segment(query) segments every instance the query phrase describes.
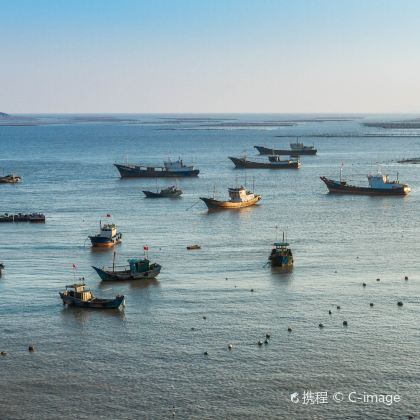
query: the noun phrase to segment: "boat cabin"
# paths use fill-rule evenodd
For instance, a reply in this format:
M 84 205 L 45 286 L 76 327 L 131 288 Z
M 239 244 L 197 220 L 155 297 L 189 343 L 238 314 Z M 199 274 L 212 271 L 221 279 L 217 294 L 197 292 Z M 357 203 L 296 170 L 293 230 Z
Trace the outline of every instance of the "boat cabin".
M 171 171 L 180 171 L 193 170 L 193 166 L 192 165 L 190 166 L 184 165 L 184 164 L 181 158 L 175 161 L 174 162 L 169 159 L 166 161 L 164 161 L 164 166 L 166 170 Z
M 255 195 L 255 194 L 250 191 L 246 190 L 242 185 L 241 187 L 235 188 L 228 188 L 228 192 L 231 200 L 229 201 L 236 202 L 245 202 L 254 199 Z
M 375 175 L 368 175 L 368 181 L 370 188 L 389 189 L 394 188 L 395 184 L 399 184 L 399 182 L 397 181 L 390 181 L 388 177 L 388 175 L 383 175 L 379 173 Z
M 132 258 L 133 259 L 128 259 L 128 261 L 130 268 L 130 272 L 134 274 L 135 273 L 141 273 L 146 272 L 150 270 L 150 262 L 148 259 Z
M 288 248 L 289 244 L 290 243 L 284 242 L 276 242 L 273 244 L 274 248 L 272 250 L 271 255 L 279 254 L 285 256 L 292 256 L 292 253 L 290 248 Z
M 93 296 L 91 291 L 85 288 L 86 285 L 83 283 L 76 283 L 78 284 L 68 285 L 67 284 L 66 289 L 73 289 L 71 290 L 66 290 L 67 295 L 80 300 L 83 301 L 89 301 L 93 299 Z
M 101 237 L 112 238 L 116 236 L 117 234 L 117 229 L 115 225 L 116 224 L 103 224 L 105 225 L 101 225 L 101 231 L 100 235 Z

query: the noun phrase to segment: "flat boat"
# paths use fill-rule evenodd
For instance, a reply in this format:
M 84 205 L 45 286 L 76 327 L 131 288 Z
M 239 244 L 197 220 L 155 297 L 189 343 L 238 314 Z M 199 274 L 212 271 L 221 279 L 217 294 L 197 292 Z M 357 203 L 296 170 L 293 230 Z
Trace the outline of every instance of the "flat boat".
M 100 268 L 93 266 L 92 267 L 98 274 L 102 281 L 121 281 L 156 278 L 159 274 L 162 266 L 156 263 L 152 263 L 146 258 L 132 258 L 128 260 L 128 266 L 124 266 L 122 270 L 118 270 L 114 263 L 113 264 L 112 268 Z M 115 254 L 114 259 L 115 261 Z
M 89 236 L 90 242 L 91 240 L 92 247 L 112 247 L 122 241 L 122 233 L 118 232 L 115 224 L 111 223 L 103 224 L 100 220 L 100 231 L 97 235 Z
M 160 190 L 160 192 L 144 191 L 143 192 L 146 196 L 148 198 L 174 198 L 178 197 L 182 195 L 183 191 L 175 186 L 170 186 L 170 187 L 163 189 Z
M 91 291 L 85 288 L 85 283 L 75 283 L 77 284 L 67 285 L 65 291 L 59 293 L 64 305 L 72 305 L 78 307 L 86 308 L 103 309 L 118 309 L 120 306 L 125 304 L 125 300 L 123 295 L 118 295 L 113 299 L 103 299 L 94 297 Z
M 254 205 L 260 201 L 262 197 L 252 192 L 242 186 L 237 188 L 228 188 L 230 200 L 226 201 L 220 201 L 213 198 L 209 198 L 199 197 L 205 203 L 209 210 L 216 209 L 237 209 L 247 207 Z
M 379 195 L 384 196 L 388 195 L 401 196 L 407 195 L 411 192 L 411 188 L 406 184 L 401 184 L 398 180 L 390 181 L 388 175 L 384 175 L 379 172 L 375 175 L 368 175 L 368 187 L 365 187 L 350 185 L 342 179 L 341 172 L 340 175 L 340 180 L 336 181 L 325 177 L 320 178 L 326 185 L 330 193 L 341 194 L 372 195 Z
M 164 162 L 164 166 L 152 166 L 131 164 L 127 163 L 123 164 L 115 163 L 114 165 L 119 171 L 121 178 L 139 178 L 147 177 L 145 178 L 168 177 L 197 177 L 199 173 L 199 169 L 194 169 L 194 165 L 185 165 L 181 159 L 176 160 L 178 161 L 173 161 L 169 160 Z
M 8 174 L 8 175 L 0 177 L 0 183 L 5 183 L 14 184 L 20 182 L 21 182 L 21 177 L 14 174 Z
M 251 161 L 246 158 L 248 157 L 228 157 L 234 163 L 236 168 L 262 169 L 299 169 L 301 165 L 300 159 L 286 160 L 281 160 L 279 155 L 270 155 L 268 158 L 268 162 L 256 161 Z

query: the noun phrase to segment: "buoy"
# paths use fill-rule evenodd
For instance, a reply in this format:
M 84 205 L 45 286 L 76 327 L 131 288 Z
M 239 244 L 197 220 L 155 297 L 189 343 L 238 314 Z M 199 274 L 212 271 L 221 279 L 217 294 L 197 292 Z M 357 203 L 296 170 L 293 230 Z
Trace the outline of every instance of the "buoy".
M 323 328 L 324 326 L 321 322 L 319 325 L 319 328 Z
M 257 346 L 262 346 L 263 343 L 260 339 L 257 344 L 259 345 Z
M 396 304 L 399 306 L 403 306 L 403 302 L 401 301 L 400 301 Z
M 363 287 L 366 287 L 366 283 L 363 283 Z
M 408 276 L 405 276 L 405 280 L 408 280 Z
M 206 320 L 207 319 L 206 316 L 203 316 L 203 319 Z
M 342 309 L 341 308 L 338 304 L 336 308 L 338 309 L 336 310 L 338 310 Z
M 271 337 L 271 336 L 268 332 L 266 335 L 267 340 L 268 339 L 272 338 Z
M 193 327 L 190 328 L 192 329 L 190 330 L 195 331 L 195 328 Z
M 1 351 L 0 354 L 2 356 L 6 356 L 7 354 L 7 352 L 3 351 Z
M 33 345 L 29 345 L 28 350 L 28 351 L 33 352 L 35 349 Z
M 329 315 L 333 314 L 332 313 L 331 310 L 328 311 Z
M 289 325 L 288 330 L 289 333 L 292 332 L 292 329 Z
M 206 356 L 208 355 L 208 352 L 206 351 L 205 350 L 203 354 Z
M 378 278 L 375 280 L 379 282 L 380 280 L 380 278 Z
M 267 344 L 269 343 L 268 339 L 265 339 L 264 343 Z
M 229 350 L 232 350 L 233 349 L 233 345 L 231 344 L 229 344 L 228 347 Z
M 254 292 L 254 289 L 249 290 L 252 292 Z
M 228 280 L 228 277 L 226 277 L 225 280 Z
M 343 321 L 343 326 L 347 326 L 348 324 L 348 322 L 347 321 Z
M 370 303 L 370 306 L 373 307 L 375 305 L 372 303 Z

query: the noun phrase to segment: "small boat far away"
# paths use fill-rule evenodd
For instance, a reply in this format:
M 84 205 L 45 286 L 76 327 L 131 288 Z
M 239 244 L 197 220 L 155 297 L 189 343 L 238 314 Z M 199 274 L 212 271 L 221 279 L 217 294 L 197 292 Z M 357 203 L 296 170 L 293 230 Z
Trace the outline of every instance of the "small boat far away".
M 308 155 L 316 155 L 317 151 L 314 146 L 307 146 L 297 140 L 295 143 L 290 143 L 290 149 L 279 149 L 269 148 L 262 146 L 253 146 L 262 155 L 287 155 L 291 156 Z
M 88 236 L 90 240 L 93 247 L 111 247 L 121 242 L 122 240 L 122 233 L 118 232 L 115 224 L 111 223 L 103 224 L 100 220 L 100 232 L 93 236 Z
M 100 268 L 93 266 L 92 267 L 98 274 L 102 281 L 120 281 L 144 279 L 152 279 L 158 276 L 162 268 L 160 264 L 150 262 L 145 254 L 145 258 L 134 258 L 128 259 L 129 265 L 122 267 L 118 270 L 118 266 L 115 265 L 115 251 L 114 255 L 112 268 Z
M 285 242 L 284 233 L 283 234 L 283 240 L 280 242 L 276 242 L 273 244 L 274 248 L 273 248 L 269 257 L 268 258 L 270 262 L 272 267 L 277 267 L 285 269 L 289 269 L 293 268 L 293 257 L 291 249 L 289 247 L 289 243 Z
M 183 191 L 175 186 L 171 186 L 160 190 L 160 192 L 144 191 L 143 192 L 146 196 L 146 198 L 174 198 L 179 197 L 182 195 Z
M 256 161 L 252 161 L 248 160 L 246 156 L 240 157 L 228 157 L 234 163 L 236 168 L 259 169 L 298 169 L 301 167 L 301 163 L 299 159 L 285 160 L 281 160 L 278 155 L 269 155 L 268 158 L 268 162 Z
M 10 174 L 3 176 L 0 177 L 0 183 L 4 183 L 15 184 L 19 182 L 21 182 L 21 177 L 16 175 L 13 173 L 11 174 Z
M 345 194 L 370 195 L 392 195 L 403 196 L 408 194 L 411 192 L 411 188 L 406 184 L 401 184 L 398 180 L 398 176 L 396 181 L 390 181 L 388 175 L 383 175 L 380 171 L 375 175 L 367 175 L 369 187 L 365 187 L 350 185 L 342 179 L 342 166 L 340 172 L 340 180 L 338 181 L 329 179 L 325 177 L 319 177 L 326 185 L 330 193 Z
M 168 161 L 164 161 L 164 167 L 157 166 L 138 165 L 126 163 L 122 164 L 115 163 L 114 165 L 119 171 L 121 178 L 152 177 L 197 177 L 199 173 L 199 169 L 194 169 L 194 165 L 185 165 L 180 157 L 178 160 L 173 162 L 169 159 Z
M 199 197 L 205 203 L 209 210 L 218 209 L 235 209 L 247 207 L 254 205 L 260 201 L 262 197 L 252 192 L 242 186 L 235 188 L 228 188 L 228 191 L 230 199 L 229 201 L 223 201 L 217 200 L 213 198 L 209 198 Z
M 3 263 L 0 263 L 0 278 L 2 275 L 2 271 L 5 267 Z
M 73 305 L 77 307 L 87 308 L 102 309 L 118 309 L 120 306 L 125 304 L 125 300 L 123 295 L 118 295 L 113 299 L 105 299 L 95 298 L 92 293 L 89 289 L 85 289 L 86 283 L 82 282 L 66 286 L 66 290 L 63 292 L 58 292 L 63 302 L 63 305 Z

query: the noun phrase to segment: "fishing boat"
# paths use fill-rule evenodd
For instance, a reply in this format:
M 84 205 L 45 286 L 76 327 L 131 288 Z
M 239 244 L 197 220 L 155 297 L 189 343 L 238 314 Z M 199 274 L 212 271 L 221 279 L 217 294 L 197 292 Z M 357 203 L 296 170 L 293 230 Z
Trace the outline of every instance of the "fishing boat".
M 189 245 L 186 247 L 188 251 L 189 250 L 200 250 L 201 248 L 201 246 L 197 244 L 192 244 L 194 245 Z
M 161 270 L 161 265 L 155 263 L 151 263 L 147 257 L 143 258 L 134 258 L 128 259 L 128 266 L 118 267 L 120 266 L 115 266 L 115 252 L 114 256 L 112 268 L 100 268 L 93 266 L 92 267 L 98 274 L 102 281 L 122 281 L 154 278 L 158 276 Z
M 111 223 L 103 224 L 100 220 L 100 232 L 93 236 L 89 236 L 89 238 L 93 247 L 111 247 L 121 242 L 122 240 L 122 233 L 118 232 L 115 224 Z
M 301 142 L 297 141 L 294 143 L 290 143 L 290 149 L 279 149 L 269 148 L 261 146 L 253 146 L 262 155 L 287 155 L 291 156 L 306 155 L 316 155 L 317 151 L 314 146 L 315 145 L 310 146 L 306 146 Z
M 321 179 L 326 185 L 330 193 L 345 194 L 370 195 L 378 195 L 382 196 L 391 195 L 403 196 L 408 194 L 411 192 L 411 188 L 406 184 L 401 184 L 398 180 L 398 174 L 396 180 L 392 181 L 389 179 L 388 175 L 384 175 L 379 171 L 374 175 L 368 175 L 368 187 L 350 185 L 342 179 L 342 167 L 340 170 L 340 178 L 338 181 L 329 179 L 325 177 L 321 177 Z
M 279 242 L 275 242 L 273 245 L 274 247 L 271 252 L 268 258 L 269 262 L 270 262 L 272 267 L 289 268 L 289 269 L 293 267 L 293 257 L 291 249 L 289 247 L 289 243 L 284 240 L 284 232 L 283 234 L 283 241 Z
M 0 263 L 0 278 L 2 275 L 2 271 L 5 267 L 3 263 Z
M 228 193 L 231 200 L 225 201 L 220 201 L 213 198 L 209 198 L 199 197 L 205 203 L 209 210 L 214 209 L 235 209 L 247 207 L 254 205 L 260 201 L 262 197 L 252 192 L 242 186 L 235 188 L 228 188 Z
M 44 223 L 46 220 L 46 218 L 44 214 L 40 213 L 32 213 L 28 215 L 28 221 L 34 223 Z
M 0 215 L 0 223 L 15 222 L 23 222 L 40 223 L 45 222 L 46 219 L 45 215 L 41 213 L 37 213 L 23 214 L 22 213 L 14 214 L 5 213 L 5 214 Z
M 162 197 L 170 198 L 174 198 L 178 197 L 182 195 L 183 191 L 175 186 L 171 186 L 160 190 L 160 192 L 144 191 L 143 192 L 146 196 L 148 198 L 164 198 Z
M 299 159 L 285 160 L 281 160 L 279 155 L 269 155 L 268 158 L 268 162 L 256 161 L 252 161 L 248 160 L 246 156 L 242 157 L 228 157 L 234 163 L 236 168 L 262 169 L 298 169 L 301 167 L 301 163 Z
M 1 176 L 0 179 L 0 183 L 6 183 L 13 184 L 17 183 L 21 181 L 21 177 L 16 175 L 12 173 L 5 176 Z
M 120 306 L 125 304 L 125 300 L 123 295 L 118 295 L 113 299 L 103 299 L 94 297 L 91 291 L 85 288 L 86 286 L 84 282 L 83 282 L 65 286 L 66 290 L 63 292 L 58 292 L 62 300 L 64 305 L 71 305 L 79 307 L 87 308 L 102 309 L 118 309 Z
M 114 165 L 119 171 L 121 178 L 156 177 L 197 177 L 199 173 L 199 169 L 194 169 L 194 165 L 185 165 L 181 159 L 174 161 L 168 160 L 164 162 L 164 166 L 155 166 L 139 165 L 126 163 L 122 164 L 116 163 Z

